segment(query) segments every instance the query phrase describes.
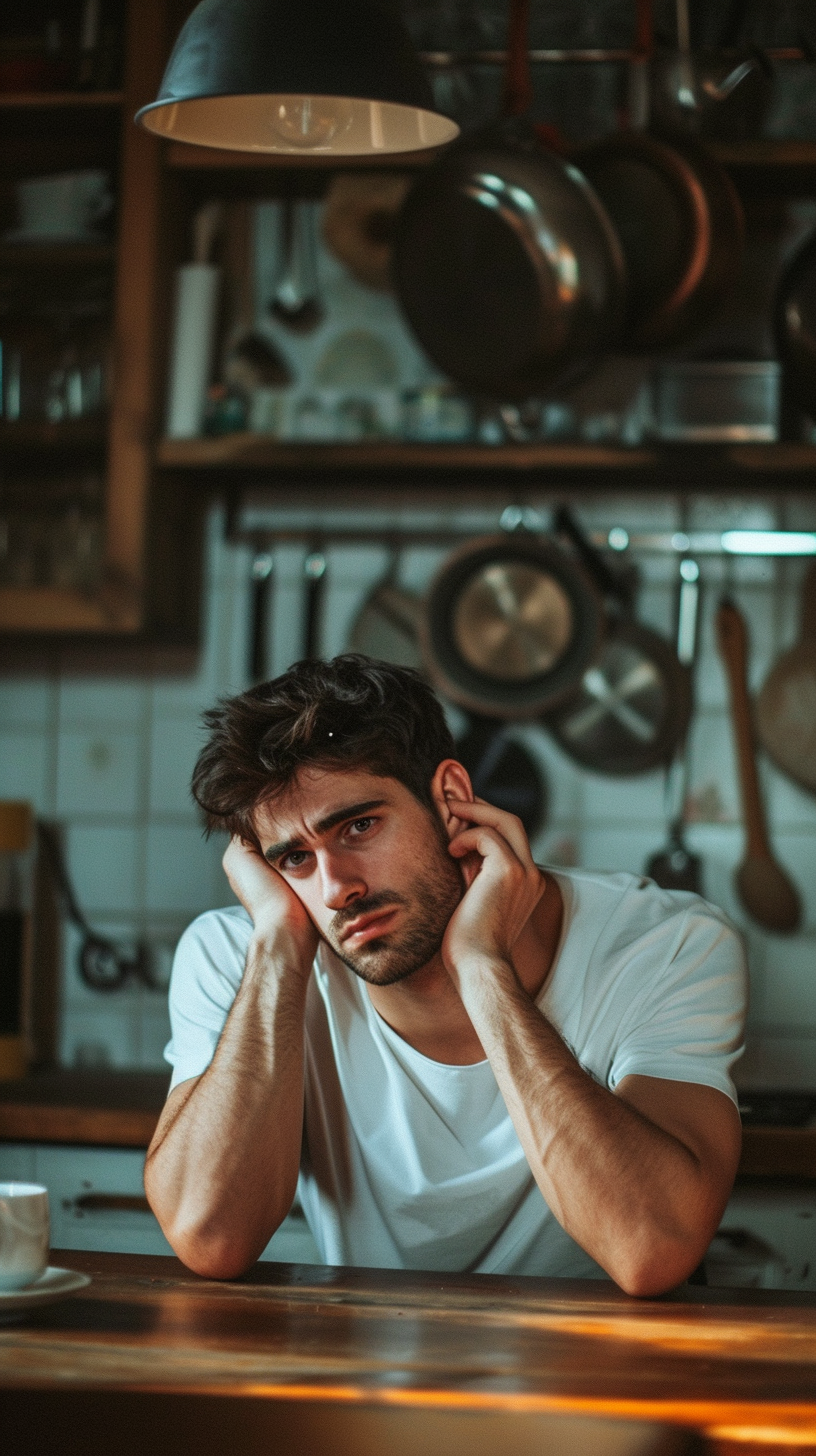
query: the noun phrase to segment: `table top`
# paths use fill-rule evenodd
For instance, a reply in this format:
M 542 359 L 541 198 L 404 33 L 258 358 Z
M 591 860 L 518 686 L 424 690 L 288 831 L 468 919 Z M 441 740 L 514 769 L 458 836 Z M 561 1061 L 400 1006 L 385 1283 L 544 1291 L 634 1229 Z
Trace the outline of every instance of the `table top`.
M 704 1430 L 725 1444 L 749 1432 L 751 1440 L 816 1445 L 816 1294 L 686 1288 L 656 1300 L 636 1300 L 607 1282 L 262 1264 L 238 1281 L 220 1283 L 199 1278 L 171 1258 L 52 1251 L 52 1263 L 89 1272 L 93 1283 L 78 1295 L 33 1314 L 25 1323 L 0 1325 L 0 1389 L 114 1390 L 266 1396 L 280 1399 L 401 1404 L 490 1411 L 569 1412 L 674 1422 Z

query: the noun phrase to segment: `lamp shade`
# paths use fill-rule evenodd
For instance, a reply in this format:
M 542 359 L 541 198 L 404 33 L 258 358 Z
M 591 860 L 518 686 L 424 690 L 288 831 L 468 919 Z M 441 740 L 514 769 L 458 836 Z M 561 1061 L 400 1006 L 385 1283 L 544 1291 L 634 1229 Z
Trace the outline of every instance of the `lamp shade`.
M 139 111 L 136 119 L 150 131 L 171 139 L 211 147 L 269 154 L 363 157 L 437 148 L 458 134 L 457 124 L 434 110 L 429 84 L 392 0 L 201 0 L 182 28 L 165 71 L 157 100 Z

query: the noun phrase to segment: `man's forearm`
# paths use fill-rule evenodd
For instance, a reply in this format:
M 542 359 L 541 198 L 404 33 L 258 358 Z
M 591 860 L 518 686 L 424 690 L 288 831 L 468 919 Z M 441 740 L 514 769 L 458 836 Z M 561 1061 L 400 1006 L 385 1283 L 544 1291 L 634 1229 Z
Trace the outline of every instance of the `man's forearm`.
M 684 1279 L 700 1259 L 716 1224 L 720 1211 L 712 1205 L 710 1181 L 692 1149 L 596 1082 L 584 1071 L 554 1029 L 519 984 L 510 965 L 484 961 L 460 978 L 460 994 L 488 1057 L 532 1171 L 546 1201 L 567 1232 L 623 1287 L 633 1293 L 656 1293 Z
M 301 1148 L 303 1109 L 303 1027 L 307 980 L 292 949 L 278 939 L 271 943 L 256 935 L 250 943 L 244 976 L 209 1068 L 197 1081 L 185 1099 L 182 1085 L 177 1103 L 169 1102 L 150 1147 L 145 1170 L 145 1187 L 152 1206 L 171 1245 L 188 1266 L 216 1278 L 237 1275 L 254 1262 L 289 1209 L 296 1188 Z

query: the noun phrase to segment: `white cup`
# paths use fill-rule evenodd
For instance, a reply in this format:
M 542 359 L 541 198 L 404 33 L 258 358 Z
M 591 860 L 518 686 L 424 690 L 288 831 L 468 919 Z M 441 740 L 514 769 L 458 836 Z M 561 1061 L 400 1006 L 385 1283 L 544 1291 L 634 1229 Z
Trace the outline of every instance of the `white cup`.
M 94 224 L 109 213 L 113 204 L 108 171 L 90 169 L 21 180 L 16 187 L 19 230 L 25 234 L 44 238 L 77 237 L 92 232 Z
M 0 1183 L 0 1293 L 21 1289 L 35 1282 L 47 1269 L 50 1238 L 49 1204 L 47 1189 L 41 1185 L 25 1183 Z

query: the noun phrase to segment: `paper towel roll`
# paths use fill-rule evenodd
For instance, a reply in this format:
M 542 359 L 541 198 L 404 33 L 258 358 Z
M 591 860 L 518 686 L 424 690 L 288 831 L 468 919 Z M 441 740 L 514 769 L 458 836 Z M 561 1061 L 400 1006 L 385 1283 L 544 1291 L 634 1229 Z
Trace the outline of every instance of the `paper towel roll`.
M 168 408 L 166 432 L 169 438 L 190 438 L 201 434 L 212 361 L 221 270 L 213 264 L 191 263 L 177 269 L 173 328 L 169 378 Z

